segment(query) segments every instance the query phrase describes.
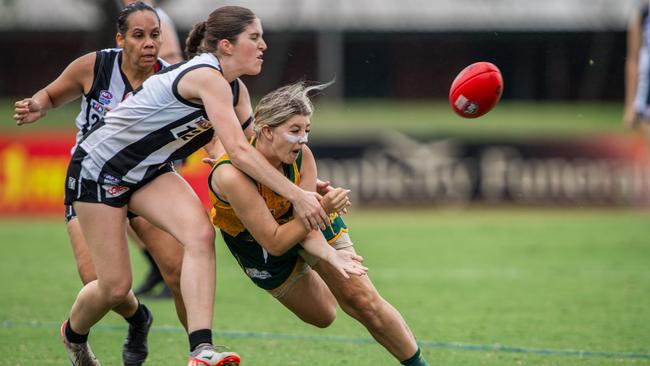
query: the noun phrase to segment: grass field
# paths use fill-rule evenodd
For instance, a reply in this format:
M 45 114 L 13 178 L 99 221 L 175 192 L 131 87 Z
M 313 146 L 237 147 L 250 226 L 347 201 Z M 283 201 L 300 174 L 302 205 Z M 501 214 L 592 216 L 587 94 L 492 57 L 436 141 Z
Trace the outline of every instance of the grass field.
M 419 136 L 435 135 L 456 136 L 467 138 L 475 138 L 496 137 L 500 139 L 510 139 L 524 137 L 548 137 L 573 135 L 622 133 L 622 105 L 618 103 L 555 103 L 513 102 L 503 101 L 490 113 L 476 120 L 463 119 L 455 115 L 445 101 L 408 101 L 368 100 L 366 101 L 352 101 L 342 104 L 317 103 L 312 130 L 316 138 L 355 136 L 379 133 L 388 129 L 392 129 Z M 58 109 L 51 110 L 45 118 L 30 126 L 16 127 L 12 119 L 13 111 L 13 100 L 5 100 L 0 103 L 0 133 L 29 133 L 36 130 L 59 129 L 63 128 L 74 129 L 74 119 L 79 112 L 79 102 L 72 102 Z
M 405 211 L 366 210 L 352 213 L 347 219 L 358 251 L 365 256 L 371 277 L 382 294 L 401 311 L 419 340 L 430 365 L 650 365 L 650 211 L 617 210 L 501 209 L 431 210 Z M 65 365 L 65 353 L 58 337 L 58 329 L 80 287 L 62 219 L 0 220 L 1 295 L 0 300 L 0 365 Z M 227 344 L 243 356 L 242 365 L 396 365 L 389 355 L 369 338 L 365 330 L 341 312 L 333 326 L 323 331 L 303 324 L 245 278 L 222 243 L 218 242 L 218 283 L 215 316 L 216 343 Z M 184 365 L 187 343 L 169 300 L 146 300 L 156 317 L 150 340 L 151 355 L 149 365 Z M 104 365 L 119 365 L 121 344 L 126 330 L 125 322 L 111 314 L 91 332 L 91 344 Z M 133 254 L 135 279 L 141 279 L 145 268 L 139 255 Z

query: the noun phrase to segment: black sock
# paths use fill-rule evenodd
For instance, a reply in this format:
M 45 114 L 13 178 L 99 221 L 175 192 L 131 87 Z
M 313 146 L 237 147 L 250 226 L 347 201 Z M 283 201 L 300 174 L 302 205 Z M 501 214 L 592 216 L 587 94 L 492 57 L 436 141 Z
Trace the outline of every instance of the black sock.
M 199 344 L 205 343 L 212 344 L 212 333 L 210 329 L 201 329 L 194 331 L 189 334 L 190 352 L 194 351 Z
M 136 311 L 132 316 L 128 317 L 124 317 L 126 321 L 130 324 L 132 324 L 137 325 L 146 323 L 148 319 L 148 315 L 142 304 L 138 303 L 138 307 Z
M 73 343 L 86 343 L 88 338 L 88 333 L 86 334 L 81 334 L 77 333 L 71 328 L 70 319 L 67 320 L 66 326 L 64 330 L 65 336 L 68 342 Z

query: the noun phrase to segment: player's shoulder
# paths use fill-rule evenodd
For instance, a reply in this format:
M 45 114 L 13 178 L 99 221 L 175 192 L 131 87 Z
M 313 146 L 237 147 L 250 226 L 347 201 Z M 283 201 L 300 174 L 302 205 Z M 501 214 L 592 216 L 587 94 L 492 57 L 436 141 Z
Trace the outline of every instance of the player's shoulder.
M 230 192 L 250 184 L 253 182 L 246 174 L 237 168 L 228 160 L 222 160 L 216 163 L 212 176 L 212 181 L 219 187 L 226 192 Z
M 82 75 L 88 74 L 92 75 L 97 57 L 97 51 L 93 52 L 90 52 L 78 57 L 70 63 L 66 71 L 68 73 Z

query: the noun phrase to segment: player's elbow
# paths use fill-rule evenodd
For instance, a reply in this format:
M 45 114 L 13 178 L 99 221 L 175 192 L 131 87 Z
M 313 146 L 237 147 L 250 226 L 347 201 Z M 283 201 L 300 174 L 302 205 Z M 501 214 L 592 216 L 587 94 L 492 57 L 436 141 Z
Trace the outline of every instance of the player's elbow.
M 264 243 L 260 243 L 268 253 L 272 256 L 277 257 L 281 256 L 285 253 L 287 252 L 288 248 L 278 245 L 272 241 L 268 241 Z

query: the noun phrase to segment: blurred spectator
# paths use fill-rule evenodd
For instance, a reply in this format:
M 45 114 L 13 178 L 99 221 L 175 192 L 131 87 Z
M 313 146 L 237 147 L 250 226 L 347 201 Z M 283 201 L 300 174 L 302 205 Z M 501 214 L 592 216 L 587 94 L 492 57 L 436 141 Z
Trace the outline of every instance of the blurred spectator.
M 627 52 L 625 70 L 625 100 L 623 121 L 625 126 L 629 128 L 640 128 L 649 142 L 650 140 L 650 46 L 649 12 L 650 8 L 650 4 L 644 3 L 636 13 L 632 16 L 628 26 L 627 43 Z

